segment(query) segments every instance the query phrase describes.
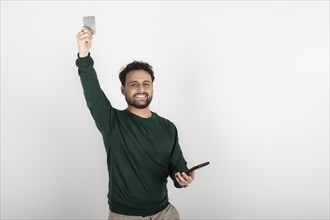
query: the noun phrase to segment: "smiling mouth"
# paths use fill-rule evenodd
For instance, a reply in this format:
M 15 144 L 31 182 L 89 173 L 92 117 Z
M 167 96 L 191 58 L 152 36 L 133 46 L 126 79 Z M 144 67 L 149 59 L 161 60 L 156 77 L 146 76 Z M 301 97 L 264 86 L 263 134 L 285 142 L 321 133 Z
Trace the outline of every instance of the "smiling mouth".
M 135 95 L 134 96 L 134 97 L 139 98 L 146 98 L 147 96 L 147 94 L 137 94 Z

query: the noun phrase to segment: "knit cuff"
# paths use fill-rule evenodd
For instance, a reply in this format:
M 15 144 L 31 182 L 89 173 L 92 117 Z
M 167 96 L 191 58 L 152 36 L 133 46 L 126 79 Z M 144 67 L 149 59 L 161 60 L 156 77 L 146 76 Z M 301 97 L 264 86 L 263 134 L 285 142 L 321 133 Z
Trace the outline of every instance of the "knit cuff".
M 85 68 L 93 66 L 94 62 L 90 55 L 90 53 L 85 57 L 80 58 L 79 56 L 79 52 L 77 55 L 77 57 L 78 57 L 76 61 L 76 66 L 79 68 Z

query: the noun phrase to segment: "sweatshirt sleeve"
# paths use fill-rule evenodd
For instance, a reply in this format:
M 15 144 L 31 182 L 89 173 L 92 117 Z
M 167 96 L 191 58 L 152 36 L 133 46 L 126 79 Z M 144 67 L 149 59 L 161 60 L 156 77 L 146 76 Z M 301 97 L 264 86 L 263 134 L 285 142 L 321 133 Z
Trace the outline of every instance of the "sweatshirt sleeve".
M 78 67 L 78 71 L 83 89 L 84 94 L 87 105 L 95 122 L 97 127 L 102 134 L 102 135 L 110 133 L 110 128 L 111 116 L 113 113 L 113 109 L 109 101 L 104 93 L 100 87 L 96 72 L 93 66 L 94 62 L 92 58 L 91 59 L 90 54 L 86 57 L 76 59 L 76 66 Z
M 184 157 L 181 149 L 179 143 L 178 137 L 178 133 L 176 128 L 174 124 L 174 144 L 170 159 L 170 176 L 174 183 L 174 185 L 176 188 L 180 188 L 183 186 L 180 186 L 175 177 L 175 173 L 180 172 L 182 172 L 188 170 L 187 165 L 187 163 Z

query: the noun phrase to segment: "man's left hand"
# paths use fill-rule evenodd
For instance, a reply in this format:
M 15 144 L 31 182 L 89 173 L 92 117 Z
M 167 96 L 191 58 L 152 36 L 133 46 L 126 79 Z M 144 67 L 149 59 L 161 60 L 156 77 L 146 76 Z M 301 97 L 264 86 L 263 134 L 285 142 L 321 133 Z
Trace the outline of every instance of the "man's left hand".
M 184 172 L 177 172 L 175 175 L 176 179 L 180 186 L 185 187 L 186 187 L 194 180 L 195 176 L 195 171 L 194 171 L 189 174 L 191 175 L 188 175 Z

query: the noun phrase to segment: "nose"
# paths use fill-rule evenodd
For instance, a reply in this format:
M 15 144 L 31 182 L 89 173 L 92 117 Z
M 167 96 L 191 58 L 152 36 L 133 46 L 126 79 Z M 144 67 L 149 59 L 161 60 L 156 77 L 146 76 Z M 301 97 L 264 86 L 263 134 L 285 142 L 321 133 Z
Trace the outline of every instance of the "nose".
M 138 88 L 138 92 L 141 93 L 142 93 L 146 90 L 144 90 L 144 86 L 141 84 L 139 84 Z

